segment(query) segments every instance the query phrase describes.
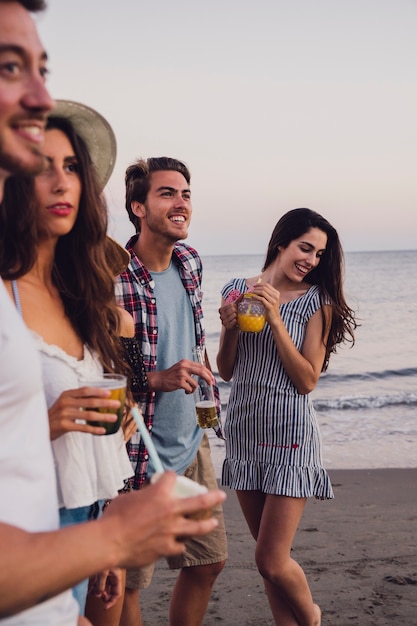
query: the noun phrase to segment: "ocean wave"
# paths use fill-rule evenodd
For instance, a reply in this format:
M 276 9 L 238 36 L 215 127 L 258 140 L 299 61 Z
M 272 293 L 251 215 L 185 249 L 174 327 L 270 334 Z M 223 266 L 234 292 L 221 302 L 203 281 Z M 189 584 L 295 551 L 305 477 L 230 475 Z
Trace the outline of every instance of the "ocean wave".
M 411 367 L 394 370 L 390 369 L 379 371 L 374 371 L 358 373 L 325 373 L 321 375 L 317 386 L 327 386 L 327 384 L 342 384 L 356 381 L 367 382 L 371 382 L 377 380 L 386 380 L 398 378 L 417 378 L 417 368 Z M 231 383 L 229 382 L 222 381 L 217 370 L 213 368 L 213 372 L 220 387 L 229 388 Z
M 376 372 L 369 372 L 362 374 L 326 374 L 321 377 L 316 389 L 313 404 L 317 412 L 324 412 L 334 410 L 344 411 L 342 410 L 378 409 L 391 406 L 417 406 L 417 395 L 415 381 L 417 377 L 417 368 L 405 368 L 396 370 L 387 370 Z M 226 408 L 232 384 L 217 378 L 217 382 L 219 387 L 223 408 Z M 334 393 L 337 388 L 340 395 Z M 330 397 L 326 397 L 328 392 Z
M 373 395 L 346 395 L 338 397 L 328 398 L 314 398 L 313 405 L 317 412 L 324 412 L 333 410 L 349 410 L 353 411 L 363 409 L 377 409 L 392 406 L 417 406 L 417 393 L 412 393 L 405 391 L 393 394 L 384 394 L 380 393 Z M 222 400 L 222 409 L 226 410 L 230 389 L 230 384 L 220 382 L 219 387 Z
M 323 412 L 331 410 L 354 410 L 374 408 L 381 408 L 389 406 L 401 406 L 399 405 L 413 406 L 417 405 L 417 393 L 401 393 L 397 394 L 392 394 L 372 396 L 351 396 L 329 399 L 315 399 L 313 403 L 315 409 L 319 412 Z
M 344 381 L 348 382 L 357 380 L 362 381 L 383 380 L 400 377 L 417 377 L 417 368 L 412 368 L 411 367 L 394 370 L 390 369 L 379 371 L 356 373 L 345 373 L 341 374 L 325 373 L 320 377 L 320 383 L 323 384 L 339 382 L 339 383 Z

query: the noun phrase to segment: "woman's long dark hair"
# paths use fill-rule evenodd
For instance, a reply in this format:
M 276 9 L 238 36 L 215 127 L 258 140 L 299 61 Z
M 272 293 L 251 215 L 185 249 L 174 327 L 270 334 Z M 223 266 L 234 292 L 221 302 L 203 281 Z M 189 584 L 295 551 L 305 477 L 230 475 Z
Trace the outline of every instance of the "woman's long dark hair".
M 56 248 L 52 279 L 60 294 L 68 317 L 82 341 L 97 353 L 105 370 L 124 372 L 126 367 L 121 357 L 121 348 L 118 334 L 119 326 L 119 317 L 114 295 L 114 277 L 105 255 L 107 224 L 107 208 L 99 186 L 96 173 L 84 141 L 76 134 L 70 122 L 61 118 L 49 117 L 47 130 L 59 129 L 68 137 L 77 158 L 82 190 L 77 218 L 73 228 L 68 234 L 59 238 Z M 35 199 L 33 178 L 11 177 L 6 181 L 3 200 L 0 210 L 0 272 L 3 278 L 10 280 L 21 277 L 32 268 L 36 260 L 39 235 L 37 224 L 37 208 Z
M 318 265 L 306 276 L 305 281 L 320 287 L 320 299 L 323 305 L 330 302 L 332 309 L 332 317 L 330 330 L 326 345 L 326 349 L 322 372 L 327 370 L 331 353 L 336 352 L 337 345 L 344 342 L 354 343 L 354 331 L 357 326 L 354 311 L 347 305 L 343 291 L 344 263 L 344 256 L 340 241 L 336 230 L 326 219 L 319 214 L 307 208 L 298 208 L 288 212 L 279 220 L 274 229 L 269 242 L 263 272 L 275 260 L 279 253 L 279 247 L 287 248 L 291 241 L 299 238 L 313 228 L 317 228 L 327 234 L 327 245 Z M 322 308 L 323 322 L 323 339 L 326 329 L 324 314 Z

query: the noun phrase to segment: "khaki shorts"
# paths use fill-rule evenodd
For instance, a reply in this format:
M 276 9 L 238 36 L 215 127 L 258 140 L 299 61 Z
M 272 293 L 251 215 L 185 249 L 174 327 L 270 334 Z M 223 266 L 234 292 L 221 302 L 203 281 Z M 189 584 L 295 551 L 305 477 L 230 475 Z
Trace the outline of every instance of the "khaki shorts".
M 227 559 L 227 543 L 222 506 L 218 505 L 214 508 L 213 515 L 220 523 L 211 533 L 201 536 L 192 538 L 185 543 L 186 548 L 184 553 L 166 559 L 170 569 L 180 569 L 184 567 L 213 564 Z M 200 447 L 194 460 L 184 473 L 184 475 L 204 485 L 209 489 L 217 489 L 218 486 L 211 458 L 211 454 L 208 437 L 204 434 Z M 129 589 L 144 589 L 150 585 L 154 569 L 154 564 L 135 570 L 127 570 L 126 585 Z

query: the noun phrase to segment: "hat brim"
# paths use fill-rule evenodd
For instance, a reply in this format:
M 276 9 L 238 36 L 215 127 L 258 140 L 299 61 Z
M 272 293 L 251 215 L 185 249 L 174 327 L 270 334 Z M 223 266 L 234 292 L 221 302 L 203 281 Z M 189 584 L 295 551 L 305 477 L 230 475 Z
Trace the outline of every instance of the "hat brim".
M 113 131 L 110 125 L 104 117 L 93 109 L 83 104 L 77 102 L 66 100 L 56 100 L 56 105 L 49 116 L 66 119 L 70 122 L 76 132 L 84 141 L 96 170 L 101 189 L 104 189 L 113 171 L 116 159 L 117 149 L 116 139 Z

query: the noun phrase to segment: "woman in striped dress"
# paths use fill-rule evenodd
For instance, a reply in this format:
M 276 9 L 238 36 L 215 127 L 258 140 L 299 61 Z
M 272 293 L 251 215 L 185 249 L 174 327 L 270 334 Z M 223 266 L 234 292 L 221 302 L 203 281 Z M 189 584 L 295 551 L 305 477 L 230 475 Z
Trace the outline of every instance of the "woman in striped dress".
M 331 354 L 339 343 L 354 340 L 355 321 L 353 312 L 346 303 L 342 289 L 343 254 L 337 232 L 322 216 L 308 209 L 295 209 L 284 215 L 277 224 L 271 236 L 263 269 L 259 276 L 231 280 L 222 288 L 222 302 L 219 310 L 222 326 L 217 363 L 221 378 L 232 381 L 225 426 L 226 450 L 222 483 L 235 490 L 250 531 L 256 541 L 256 562 L 262 576 L 275 623 L 281 626 L 318 626 L 321 622 L 321 610 L 313 600 L 303 569 L 291 558 L 291 547 L 307 498 L 330 499 L 333 493 L 329 478 L 322 464 L 320 436 L 315 414 L 309 394 L 315 387 L 321 372 L 326 370 Z M 266 326 L 258 333 L 240 331 L 237 325 L 237 304 L 247 290 L 265 306 Z

